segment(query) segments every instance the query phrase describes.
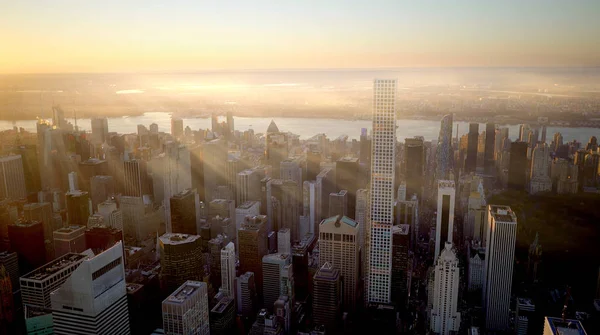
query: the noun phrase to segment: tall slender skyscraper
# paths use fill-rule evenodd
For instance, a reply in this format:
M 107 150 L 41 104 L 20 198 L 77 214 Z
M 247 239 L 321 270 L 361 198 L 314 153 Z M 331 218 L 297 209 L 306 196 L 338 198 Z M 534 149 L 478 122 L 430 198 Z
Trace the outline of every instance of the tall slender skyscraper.
M 454 204 L 455 206 L 455 186 L 454 181 L 448 180 L 440 180 L 438 183 L 438 197 L 437 206 L 436 229 L 436 240 L 435 245 L 434 260 L 438 260 L 437 259 L 446 242 L 453 242 Z
M 367 293 L 367 300 L 372 303 L 389 303 L 391 298 L 392 239 L 391 235 L 394 213 L 394 195 L 396 128 L 396 114 L 395 109 L 396 101 L 397 81 L 375 79 L 374 84 L 373 127 L 370 196 L 369 236 L 368 240 L 369 254 Z
M 508 173 L 508 188 L 521 191 L 525 190 L 526 182 L 527 157 L 528 143 L 526 142 L 513 142 L 510 146 L 510 157 Z
M 509 315 L 514 261 L 515 247 L 517 228 L 517 217 L 509 206 L 488 205 L 487 212 L 487 242 L 485 260 L 483 288 L 483 305 L 486 316 L 486 328 L 490 331 L 503 331 L 508 329 L 509 325 Z
M 552 191 L 552 181 L 549 174 L 550 168 L 550 150 L 546 143 L 539 143 L 533 151 L 530 178 L 530 193 L 534 194 L 539 192 Z
M 11 155 L 13 156 L 1 157 L 0 160 L 0 199 L 7 198 L 14 200 L 25 198 L 27 193 L 22 159 L 21 155 Z
M 206 335 L 210 334 L 208 294 L 207 284 L 203 282 L 189 280 L 184 283 L 162 302 L 162 309 L 163 327 L 166 334 L 191 334 Z
M 459 330 L 460 324 L 460 313 L 457 312 L 458 302 L 459 280 L 459 262 L 453 249 L 451 242 L 446 242 L 444 249 L 436 263 L 435 270 L 434 290 L 433 294 L 434 298 L 431 319 L 431 329 L 435 334 L 448 335 Z
M 440 133 L 438 138 L 437 157 L 437 166 L 436 175 L 437 179 L 448 179 L 450 170 L 452 169 L 453 152 L 452 143 L 453 119 L 453 114 L 448 114 L 443 117 L 441 121 Z

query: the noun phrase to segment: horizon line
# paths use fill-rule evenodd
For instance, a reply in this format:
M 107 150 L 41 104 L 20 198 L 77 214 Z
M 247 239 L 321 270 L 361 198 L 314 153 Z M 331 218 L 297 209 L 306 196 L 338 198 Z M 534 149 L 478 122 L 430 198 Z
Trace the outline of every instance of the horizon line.
M 525 65 L 513 66 L 508 65 L 506 66 L 409 66 L 387 67 L 357 67 L 335 68 L 318 68 L 310 67 L 304 68 L 300 67 L 296 68 L 227 68 L 205 69 L 199 69 L 164 71 L 109 71 L 103 72 L 99 71 L 79 72 L 8 72 L 0 73 L 0 76 L 21 75 L 72 75 L 95 74 L 191 74 L 225 72 L 261 72 L 265 71 L 276 72 L 292 72 L 313 71 L 317 72 L 338 71 L 384 71 L 395 70 L 418 69 L 430 70 L 453 69 L 459 70 L 463 69 L 488 69 L 492 70 L 509 69 L 600 69 L 600 64 L 598 65 L 582 65 L 532 66 Z

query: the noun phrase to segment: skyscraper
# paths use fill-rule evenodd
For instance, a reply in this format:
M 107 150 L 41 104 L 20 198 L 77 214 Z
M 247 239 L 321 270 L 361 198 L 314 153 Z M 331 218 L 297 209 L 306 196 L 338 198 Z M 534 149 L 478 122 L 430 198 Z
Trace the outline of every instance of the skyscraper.
M 82 190 L 88 192 L 91 190 L 91 178 L 95 176 L 108 174 L 108 165 L 107 161 L 93 158 L 89 159 L 79 163 L 78 168 L 77 176 L 78 176 L 78 190 Z
M 16 200 L 25 198 L 27 194 L 22 159 L 21 155 L 11 155 L 13 156 L 0 157 L 0 199 L 9 198 L 7 199 Z
M 453 153 L 452 142 L 453 120 L 453 114 L 447 114 L 442 118 L 441 123 L 440 131 L 438 139 L 437 154 L 437 166 L 436 175 L 437 179 L 448 179 L 449 177 L 450 170 L 452 170 Z
M 90 196 L 92 203 L 92 207 L 93 211 L 97 211 L 99 204 L 109 199 L 109 197 L 115 195 L 115 191 L 116 187 L 114 178 L 112 176 L 98 175 L 100 176 L 95 176 L 90 179 Z
M 392 228 L 392 238 L 393 242 L 392 253 L 392 300 L 398 307 L 407 305 L 408 294 L 409 290 L 409 273 L 410 267 L 409 252 L 410 241 L 411 243 L 410 226 L 407 224 L 402 224 L 396 225 Z
M 544 326 L 543 335 L 586 335 L 588 334 L 579 320 L 559 318 L 553 317 L 544 317 Z
M 197 193 L 189 189 L 177 194 L 170 198 L 171 223 L 170 232 L 174 233 L 189 234 L 197 234 L 196 211 Z
M 280 132 L 275 123 L 272 120 L 266 132 L 266 146 L 265 159 L 267 164 L 271 166 L 272 170 L 272 176 L 276 177 L 280 177 L 280 163 L 284 160 L 288 158 L 288 141 L 287 134 Z
M 357 192 L 356 205 L 355 216 L 355 220 L 359 226 L 359 234 L 358 241 L 361 252 L 361 257 L 365 258 L 365 240 L 367 231 L 366 231 L 368 216 L 367 218 L 368 202 L 369 198 L 367 189 L 358 189 Z M 365 269 L 363 263 L 363 269 Z
M 161 278 L 169 289 L 175 288 L 181 285 L 187 280 L 201 280 L 204 273 L 203 269 L 204 261 L 200 236 L 196 235 L 174 234 L 168 233 L 160 236 L 158 244 L 159 244 L 161 268 Z
M 530 178 L 530 193 L 533 194 L 540 192 L 552 191 L 552 181 L 549 174 L 550 172 L 550 150 L 546 143 L 539 143 L 534 150 L 532 156 L 532 160 Z
M 262 215 L 252 217 L 248 216 L 245 220 L 238 232 L 239 244 L 239 251 L 240 273 L 250 272 L 254 273 L 254 279 L 258 294 L 262 298 L 263 273 L 262 270 L 262 259 L 267 253 L 267 217 Z
M 91 140 L 94 145 L 99 145 L 105 143 L 108 139 L 108 122 L 107 118 L 92 118 L 91 121 Z
M 86 250 L 86 245 L 85 234 L 86 226 L 71 226 L 67 227 L 64 227 L 54 231 L 53 234 L 53 238 L 54 248 L 55 252 L 54 257 L 59 257 L 66 254 L 71 253 L 80 253 Z
M 172 335 L 187 334 L 210 335 L 209 311 L 207 285 L 203 282 L 189 280 L 184 283 L 162 302 L 162 309 L 163 327 L 165 334 Z
M 91 258 L 85 260 L 72 272 L 70 276 L 60 288 L 51 293 L 52 311 L 55 334 L 130 334 L 123 252 L 123 247 L 121 241 L 109 249 Z
M 446 242 L 453 243 L 454 216 L 455 196 L 456 191 L 454 181 L 448 180 L 440 180 L 438 183 L 438 191 L 436 225 L 436 234 L 434 258 L 436 261 Z
M 437 261 L 436 260 L 434 286 L 434 295 L 433 308 L 431 314 L 431 329 L 434 333 L 442 335 L 448 335 L 458 331 L 460 327 L 460 321 L 461 315 L 457 312 L 458 302 L 459 280 L 459 262 L 451 242 L 446 242 L 445 247 Z
M 475 172 L 477 163 L 478 142 L 479 134 L 479 123 L 470 123 L 469 126 L 468 141 L 467 148 L 467 152 L 465 164 L 465 172 L 469 173 L 470 172 Z
M 336 192 L 336 181 L 335 170 L 331 168 L 325 168 L 317 175 L 316 184 L 316 200 L 317 206 L 320 206 L 319 213 L 321 217 L 317 217 L 317 222 L 318 222 L 327 217 L 329 212 L 329 194 Z
M 20 272 L 26 273 L 40 266 L 46 262 L 45 246 L 44 239 L 44 231 L 42 223 L 38 221 L 32 221 L 24 219 L 19 219 L 12 224 L 8 225 L 8 238 L 10 242 L 10 250 L 15 252 L 18 254 L 19 266 Z
M 77 190 L 73 191 L 67 192 L 65 196 L 67 213 L 67 221 L 69 226 L 77 225 L 82 226 L 86 226 L 90 212 L 89 196 L 87 192 Z
M 226 185 L 227 155 L 227 141 L 220 139 L 216 139 L 204 144 L 203 161 L 205 202 L 209 202 L 215 199 L 214 196 L 216 192 L 217 186 Z
M 487 123 L 486 126 L 485 141 L 484 162 L 484 166 L 486 173 L 491 173 L 493 169 L 495 157 L 494 153 L 495 149 L 495 142 L 496 128 L 494 123 Z
M 425 165 L 425 151 L 423 139 L 418 137 L 413 138 L 405 138 L 405 171 L 407 194 L 408 197 L 412 197 L 415 193 L 419 199 L 422 197 L 423 185 L 423 177 Z M 391 163 L 395 165 L 395 161 Z M 394 189 L 397 185 L 393 185 Z
M 320 246 L 319 265 L 322 266 L 327 262 L 333 267 L 340 270 L 340 273 L 343 278 L 343 305 L 345 311 L 354 311 L 356 307 L 360 265 L 359 248 L 358 240 L 359 236 L 359 226 L 357 222 L 345 216 L 340 215 L 336 215 L 322 221 L 319 226 L 319 248 Z
M 342 190 L 336 193 L 331 193 L 329 196 L 329 217 L 339 215 L 348 216 L 349 209 L 348 209 L 350 201 L 347 190 Z
M 321 172 L 320 164 L 322 159 L 322 155 L 321 151 L 315 150 L 311 150 L 309 149 L 306 154 L 307 172 L 307 181 L 315 181 L 317 176 Z
M 247 201 L 261 201 L 261 181 L 265 176 L 264 168 L 256 168 L 244 170 L 238 173 L 236 179 L 236 203 L 238 206 L 242 204 Z
M 221 251 L 221 289 L 224 294 L 232 298 L 235 298 L 235 288 L 236 268 L 235 247 L 233 243 L 229 242 Z
M 182 137 L 184 132 L 183 125 L 183 120 L 179 118 L 172 117 L 171 120 L 171 135 L 176 139 L 178 139 Z
M 373 132 L 372 146 L 370 204 L 371 208 L 369 220 L 370 230 L 367 242 L 369 250 L 368 279 L 367 287 L 368 301 L 374 303 L 389 303 L 391 299 L 391 265 L 392 259 L 391 255 L 392 245 L 391 233 L 393 222 L 394 180 L 395 176 L 396 112 L 395 108 L 396 102 L 397 80 L 383 80 L 375 79 L 374 84 Z
M 336 188 L 339 190 L 346 190 L 348 199 L 347 214 L 344 214 L 353 219 L 355 218 L 356 192 L 358 189 L 359 166 L 357 158 L 344 157 L 336 162 Z M 333 213 L 336 214 L 342 214 L 344 213 Z M 332 216 L 331 212 L 329 216 Z
M 313 305 L 313 320 L 314 324 L 319 326 L 323 325 L 327 331 L 336 331 L 337 322 L 341 313 L 341 300 L 342 294 L 341 275 L 339 270 L 331 265 L 330 263 L 326 262 L 319 269 L 313 277 L 314 292 Z
M 506 206 L 488 205 L 487 210 L 487 222 L 488 226 L 487 231 L 483 289 L 483 305 L 486 317 L 486 328 L 490 331 L 502 331 L 508 329 L 509 325 L 509 315 L 514 261 L 515 247 L 517 228 L 517 217 L 510 207 Z
M 239 314 L 246 318 L 254 317 L 256 309 L 256 293 L 257 295 L 256 286 L 254 280 L 254 272 L 246 272 L 239 277 L 236 281 L 236 288 L 237 292 L 236 294 L 238 315 Z
M 508 173 L 508 182 L 507 184 L 508 188 L 515 190 L 525 190 L 526 182 L 527 158 L 528 142 L 513 142 L 510 146 L 510 159 Z
M 31 220 L 40 222 L 42 224 L 44 232 L 44 241 L 46 249 L 46 255 L 48 259 L 54 259 L 53 237 L 53 233 L 55 230 L 60 228 L 55 223 L 53 219 L 52 205 L 48 202 L 43 203 L 31 203 L 23 205 L 23 215 L 26 220 Z
M 410 200 L 398 200 L 396 203 L 396 225 L 406 224 L 410 226 L 410 236 L 409 236 L 411 245 L 417 242 L 419 237 L 419 217 L 418 215 L 419 211 L 418 200 L 414 194 Z
M 147 162 L 140 160 L 130 160 L 124 162 L 124 177 L 123 194 L 124 196 L 141 197 L 145 195 L 150 193 L 150 180 L 148 176 L 147 167 Z
M 281 228 L 290 228 L 292 241 L 295 241 L 299 239 L 299 222 L 301 201 L 302 199 L 298 185 L 295 181 L 289 180 L 272 179 L 267 186 L 267 191 L 269 195 L 267 200 L 268 212 L 270 216 L 271 228 L 273 231 L 277 231 Z M 274 200 L 276 201 L 281 212 L 281 221 L 278 222 L 277 217 L 277 213 L 273 213 L 278 209 L 273 204 Z
M 290 254 L 291 250 L 290 231 L 288 228 L 281 228 L 277 233 L 277 252 L 280 253 Z
M 291 255 L 277 253 L 263 256 L 262 261 L 263 283 L 263 304 L 265 309 L 273 310 L 274 304 L 281 294 L 283 289 L 282 282 L 282 277 L 284 272 L 284 268 L 291 267 Z

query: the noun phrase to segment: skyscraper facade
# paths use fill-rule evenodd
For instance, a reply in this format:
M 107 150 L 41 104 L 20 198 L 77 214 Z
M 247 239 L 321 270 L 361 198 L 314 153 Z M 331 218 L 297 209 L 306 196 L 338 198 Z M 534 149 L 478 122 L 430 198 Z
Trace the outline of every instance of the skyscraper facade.
M 341 190 L 336 193 L 331 193 L 329 196 L 329 216 L 335 216 L 339 215 L 348 216 L 349 210 L 349 204 L 350 202 L 347 190 Z
M 0 157 L 0 199 L 9 198 L 7 199 L 16 200 L 25 198 L 27 194 L 22 159 L 21 155 L 11 155 L 13 156 Z
M 319 326 L 324 325 L 326 331 L 332 332 L 336 330 L 337 322 L 341 313 L 341 298 L 342 294 L 341 275 L 339 270 L 326 262 L 321 266 L 314 276 L 313 281 L 314 288 L 313 289 L 314 294 L 313 303 L 313 318 L 314 324 Z
M 343 214 L 353 219 L 355 218 L 356 192 L 358 189 L 359 163 L 357 158 L 345 157 L 336 162 L 336 186 L 338 190 L 346 190 L 348 193 L 348 203 L 347 214 Z M 341 214 L 340 212 L 335 214 Z
M 486 126 L 484 156 L 484 167 L 486 173 L 491 173 L 493 169 L 494 165 L 495 155 L 494 156 L 495 150 L 495 145 L 496 127 L 494 123 L 487 123 Z
M 506 206 L 488 205 L 487 210 L 487 240 L 485 259 L 483 290 L 483 305 L 486 317 L 486 328 L 490 331 L 503 331 L 508 329 L 509 325 L 509 316 L 515 248 L 517 228 L 517 217 L 510 207 Z
M 532 156 L 532 160 L 530 178 L 530 193 L 533 194 L 541 192 L 552 191 L 552 181 L 550 177 L 550 149 L 546 143 L 539 143 L 534 150 Z
M 375 79 L 374 85 L 373 126 L 370 195 L 370 215 L 369 219 L 370 229 L 368 241 L 369 255 L 367 293 L 369 302 L 376 303 L 389 303 L 391 299 L 391 267 L 392 259 L 391 255 L 392 245 L 391 233 L 393 222 L 393 213 L 396 143 L 396 102 L 397 80 L 383 80 Z
M 108 140 L 108 122 L 107 118 L 91 118 L 91 128 L 92 133 L 91 136 L 91 140 L 94 145 L 98 145 L 104 143 Z
M 74 225 L 85 226 L 87 225 L 88 218 L 90 214 L 89 196 L 88 192 L 78 191 L 80 190 L 71 191 L 66 193 L 65 197 L 67 212 L 67 221 L 70 226 Z
M 229 242 L 221 251 L 221 255 L 220 259 L 221 263 L 221 289 L 224 294 L 234 299 L 235 288 L 236 268 L 235 247 L 233 243 Z
M 409 289 L 409 271 L 411 267 L 409 257 L 409 249 L 411 240 L 410 233 L 410 225 L 406 224 L 400 224 L 394 226 L 392 230 L 392 238 L 393 242 L 392 255 L 392 301 L 398 306 L 406 306 Z
M 169 289 L 173 289 L 183 284 L 187 280 L 201 280 L 203 276 L 204 272 L 203 268 L 204 264 L 204 259 L 202 252 L 201 238 L 197 235 L 174 234 L 167 233 L 159 237 L 158 243 L 160 252 L 161 274 L 161 278 Z
M 336 215 L 322 221 L 319 227 L 319 245 L 320 249 L 319 262 L 320 267 L 327 263 L 339 270 L 343 279 L 343 305 L 345 311 L 354 311 L 358 297 L 357 293 L 359 280 L 360 263 L 358 237 L 359 239 L 359 226 L 357 222 L 345 216 L 340 215 Z
M 196 216 L 196 200 L 197 196 L 196 192 L 188 189 L 171 197 L 170 202 L 171 228 L 170 232 L 174 233 L 189 234 L 197 235 Z
M 526 185 L 527 159 L 528 142 L 513 142 L 510 146 L 510 159 L 508 173 L 508 182 L 507 184 L 508 188 L 515 190 L 525 190 Z
M 203 282 L 189 280 L 185 282 L 162 302 L 162 316 L 164 333 L 170 335 L 187 334 L 210 335 L 210 330 L 209 316 L 208 293 L 207 284 Z
M 83 335 L 94 334 L 130 334 L 123 252 L 123 247 L 120 241 L 109 249 L 95 256 L 85 260 L 72 272 L 70 276 L 59 289 L 51 293 L 52 311 L 55 334 L 79 334 Z
M 276 253 L 263 256 L 262 262 L 263 282 L 263 304 L 265 309 L 273 310 L 274 304 L 281 294 L 282 288 L 282 278 L 285 271 L 284 268 L 291 267 L 291 255 L 287 254 Z
M 128 161 L 125 161 L 123 170 L 124 172 L 124 176 L 123 195 L 127 196 L 138 197 L 142 197 L 142 196 L 150 193 L 150 181 L 147 170 L 147 165 L 145 161 L 139 160 L 132 160 Z
M 452 165 L 453 159 L 452 137 L 453 125 L 453 114 L 448 114 L 443 117 L 441 121 L 440 133 L 438 138 L 437 155 L 436 178 L 439 179 L 449 179 L 449 174 L 453 167 Z
M 423 139 L 418 137 L 413 138 L 405 138 L 405 175 L 406 181 L 407 197 L 412 197 L 415 193 L 419 199 L 421 198 L 423 189 L 423 177 L 425 165 L 425 151 Z M 394 188 L 398 185 L 394 184 Z
M 459 262 L 451 242 L 446 242 L 444 249 L 436 262 L 435 270 L 434 289 L 434 297 L 430 328 L 435 334 L 448 335 L 458 331 L 460 327 L 460 321 L 461 315 L 457 312 L 458 302 L 459 280 Z
M 446 242 L 453 242 L 455 196 L 456 194 L 455 185 L 454 181 L 448 180 L 439 180 L 438 185 L 437 214 L 436 219 L 436 234 L 434 258 L 436 261 Z
M 477 163 L 478 142 L 479 134 L 479 123 L 470 123 L 469 126 L 468 141 L 467 148 L 467 152 L 465 164 L 465 172 L 469 173 L 470 172 L 475 172 Z
M 268 253 L 267 242 L 267 219 L 263 214 L 258 216 L 247 216 L 242 226 L 238 232 L 240 271 L 242 273 L 250 272 L 254 273 L 254 282 L 255 280 L 258 295 L 262 298 L 262 286 L 263 282 L 262 263 L 262 258 Z

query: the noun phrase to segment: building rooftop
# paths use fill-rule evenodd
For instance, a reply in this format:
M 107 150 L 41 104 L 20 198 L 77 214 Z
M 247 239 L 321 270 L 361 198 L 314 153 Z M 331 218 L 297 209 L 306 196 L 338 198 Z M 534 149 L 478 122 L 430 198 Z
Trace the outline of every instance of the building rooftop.
M 550 317 L 546 317 L 546 322 L 550 327 L 552 334 L 559 335 L 587 335 L 587 334 L 580 322 L 581 321 L 575 320 L 564 320 L 561 318 Z
M 266 133 L 276 133 L 280 132 L 277 126 L 274 121 L 275 120 L 271 120 L 271 121 L 267 129 Z
M 33 220 L 29 220 L 22 218 L 14 222 L 12 225 L 25 228 L 31 227 L 40 223 L 41 222 Z
M 339 278 L 340 274 L 338 269 L 332 267 L 330 263 L 329 262 L 325 262 L 322 267 L 318 270 L 314 277 L 314 279 L 328 280 L 336 280 Z
M 68 196 L 72 196 L 76 197 L 83 196 L 88 194 L 89 193 L 84 191 L 78 190 L 71 190 L 73 191 L 69 191 L 65 194 Z
M 393 226 L 392 231 L 393 234 L 406 235 L 410 234 L 409 233 L 410 225 L 406 224 L 401 224 L 399 225 Z
M 85 226 L 71 225 L 73 226 L 65 227 L 61 228 L 54 231 L 54 234 L 69 234 L 79 230 L 86 230 L 87 227 Z
M 212 308 L 211 313 L 223 313 L 226 308 L 233 302 L 233 299 L 232 299 L 228 297 L 224 297 Z
M 241 280 L 243 282 L 247 282 L 253 275 L 254 277 L 254 273 L 249 271 L 250 272 L 245 272 L 245 273 L 239 276 L 239 280 Z
M 502 222 L 511 222 L 516 223 L 517 221 L 515 213 L 512 210 L 509 206 L 491 205 L 489 205 L 489 209 L 490 213 L 494 219 L 495 221 Z
M 195 292 L 203 286 L 206 286 L 206 283 L 197 281 L 187 281 L 182 285 L 175 291 L 163 301 L 163 303 L 174 304 L 181 304 L 192 297 Z
M 103 160 L 102 160 L 95 158 L 89 158 L 89 159 L 80 163 L 80 164 L 85 165 L 97 165 L 107 161 Z
M 354 228 L 358 226 L 358 223 L 347 216 L 337 215 L 338 216 L 333 216 L 322 221 L 321 221 L 320 225 L 335 223 L 337 228 L 338 227 L 339 227 L 341 223 L 345 224 Z
M 438 183 L 438 187 L 443 188 L 455 188 L 455 184 L 454 181 L 450 180 L 439 180 Z
M 82 262 L 82 261 L 89 256 L 85 254 L 68 253 L 44 265 L 21 277 L 21 279 L 33 280 L 34 281 L 42 281 L 49 276 L 58 272 L 65 268 L 74 264 Z
M 270 254 L 263 256 L 263 262 L 268 262 L 272 263 L 285 262 L 290 256 L 289 254 L 285 253 L 273 253 L 275 254 Z
M 141 289 L 142 289 L 144 285 L 143 284 L 135 283 L 126 283 L 126 290 L 127 294 L 133 294 L 137 292 Z
M 180 244 L 184 244 L 196 241 L 197 239 L 201 239 L 199 235 L 193 235 L 174 233 L 167 233 L 159 237 L 160 241 L 164 244 L 176 245 Z
M 185 189 L 185 190 L 172 196 L 173 199 L 181 199 L 186 197 L 194 193 L 194 190 L 190 189 Z
M 241 209 L 249 209 L 256 205 L 259 202 L 255 201 L 245 201 L 236 208 Z

